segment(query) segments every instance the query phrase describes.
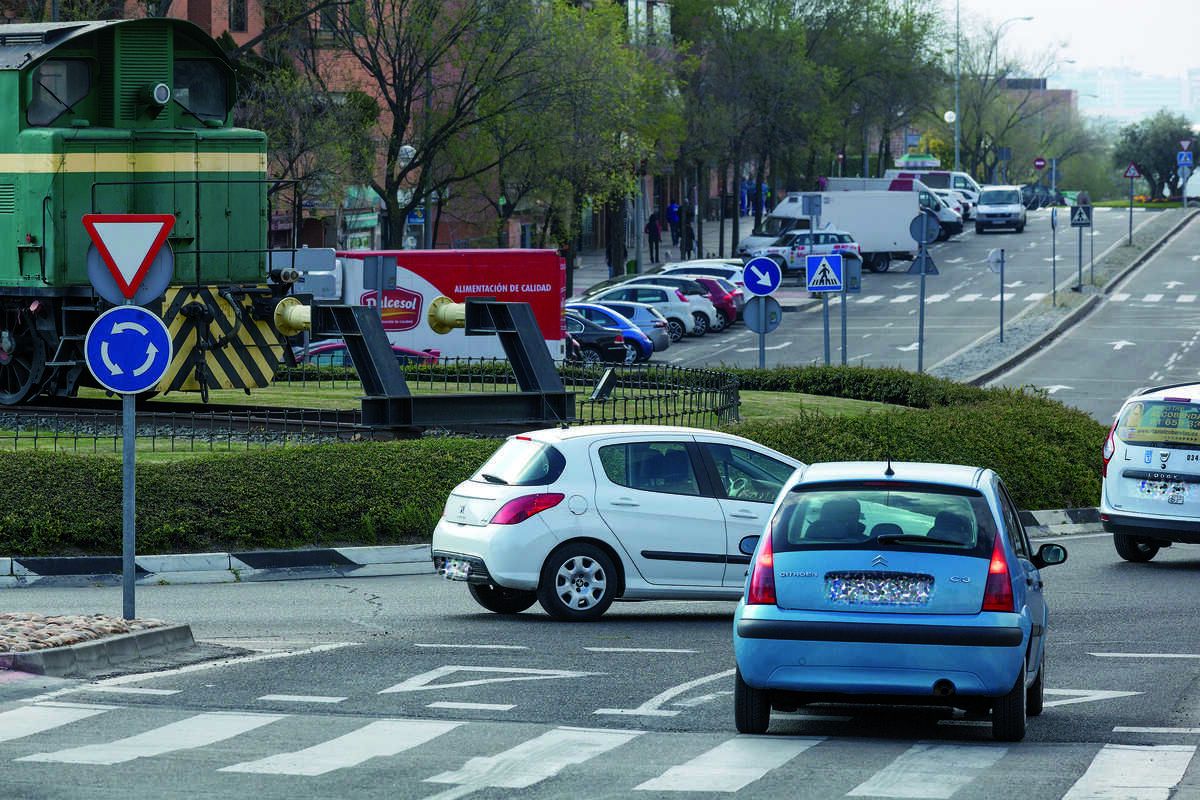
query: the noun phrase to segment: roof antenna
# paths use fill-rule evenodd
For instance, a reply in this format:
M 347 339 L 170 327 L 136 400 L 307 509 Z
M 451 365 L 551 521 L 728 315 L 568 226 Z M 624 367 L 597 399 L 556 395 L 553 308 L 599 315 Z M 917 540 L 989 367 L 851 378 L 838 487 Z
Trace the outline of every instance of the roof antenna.
M 891 462 L 890 453 L 887 457 L 887 466 L 884 475 L 887 477 L 891 477 L 895 475 L 895 473 L 892 467 Z

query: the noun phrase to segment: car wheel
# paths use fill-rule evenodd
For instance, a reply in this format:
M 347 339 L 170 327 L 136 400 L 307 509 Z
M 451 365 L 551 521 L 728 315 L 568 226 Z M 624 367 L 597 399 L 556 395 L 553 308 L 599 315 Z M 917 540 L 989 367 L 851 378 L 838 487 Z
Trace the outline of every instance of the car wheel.
M 709 329 L 709 322 L 707 316 L 702 312 L 693 312 L 693 316 L 695 320 L 695 324 L 694 335 L 699 336 L 705 335 Z
M 1115 548 L 1118 554 L 1125 560 L 1137 563 L 1147 562 L 1154 558 L 1160 548 L 1150 540 L 1120 533 L 1113 533 L 1113 539 Z
M 769 727 L 771 711 L 769 696 L 767 691 L 753 688 L 744 682 L 739 669 L 735 673 L 735 725 L 738 733 L 760 735 L 766 733 Z
M 1023 664 L 1014 685 L 1008 693 L 994 701 L 992 712 L 992 728 L 993 738 L 999 741 L 1017 742 L 1024 738 L 1026 727 L 1026 690 L 1024 685 L 1025 669 Z
M 1042 712 L 1044 708 L 1044 678 L 1046 667 L 1046 656 L 1043 648 L 1042 658 L 1038 673 L 1034 683 L 1029 688 L 1026 693 L 1026 711 L 1028 717 L 1039 716 Z
M 1021 223 L 1016 226 L 1015 231 L 1017 233 L 1021 233 L 1023 232 L 1025 228 L 1025 223 Z
M 719 308 L 716 313 L 716 322 L 714 326 L 714 330 L 719 331 L 723 330 L 730 325 L 730 320 L 726 313 Z
M 583 347 L 581 353 L 581 359 L 584 364 L 589 365 L 596 365 L 602 363 L 603 359 L 602 354 L 596 349 L 589 347 Z
M 551 553 L 543 567 L 537 593 L 538 600 L 546 612 L 556 619 L 566 621 L 588 621 L 597 619 L 606 611 L 613 601 L 616 588 L 616 571 L 610 559 L 600 548 L 584 543 L 568 543 Z
M 488 610 L 500 614 L 517 614 L 527 609 L 537 601 L 537 593 L 533 591 L 526 591 L 491 585 L 468 584 L 468 588 L 472 597 L 479 605 Z
M 890 253 L 878 254 L 873 260 L 873 271 L 877 273 L 885 273 L 889 271 L 892 261 Z
M 671 342 L 676 343 L 683 339 L 686 334 L 686 328 L 683 322 L 677 319 L 669 319 L 667 325 L 668 334 Z
M 984 226 L 981 225 L 977 223 L 975 226 L 975 230 L 976 234 L 982 234 L 984 231 Z
M 624 364 L 631 365 L 639 360 L 639 348 L 627 343 L 625 346 L 626 353 L 624 361 Z

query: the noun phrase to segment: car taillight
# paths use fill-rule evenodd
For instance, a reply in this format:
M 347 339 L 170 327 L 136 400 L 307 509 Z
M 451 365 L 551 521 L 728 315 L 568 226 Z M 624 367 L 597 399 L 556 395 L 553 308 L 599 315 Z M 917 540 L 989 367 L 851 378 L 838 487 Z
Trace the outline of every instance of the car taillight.
M 687 303 L 689 302 L 688 298 L 680 289 L 676 289 L 675 293 L 680 302 Z
M 728 302 L 733 302 L 735 299 L 735 292 L 726 292 L 723 297 L 723 301 Z
M 653 322 L 653 328 L 667 328 L 667 323 L 663 320 L 657 320 Z
M 777 605 L 773 567 L 773 557 L 772 534 L 769 528 L 764 535 L 766 541 L 762 542 L 752 569 L 749 586 L 747 604 Z
M 491 520 L 492 524 L 510 525 L 520 523 L 541 512 L 557 506 L 565 497 L 560 493 L 540 493 L 516 498 L 504 504 L 495 514 Z
M 1114 422 L 1104 442 L 1102 453 L 1103 458 L 1102 471 L 1102 477 L 1107 477 L 1108 464 L 1115 453 L 1115 442 L 1114 438 L 1117 422 Z
M 1014 612 L 1015 608 L 1010 574 L 1001 536 L 997 532 L 989 566 L 982 607 L 982 611 Z
M 614 340 L 614 344 L 624 344 L 624 335 L 621 333 L 617 333 Z

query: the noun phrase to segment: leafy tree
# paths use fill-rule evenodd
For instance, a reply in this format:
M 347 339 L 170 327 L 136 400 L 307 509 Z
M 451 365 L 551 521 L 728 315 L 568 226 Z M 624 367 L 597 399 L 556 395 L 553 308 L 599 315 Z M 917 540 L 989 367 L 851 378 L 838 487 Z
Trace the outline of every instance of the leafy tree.
M 1180 140 L 1195 138 L 1189 120 L 1183 115 L 1170 113 L 1164 109 L 1147 119 L 1129 125 L 1121 129 L 1113 153 L 1113 165 L 1123 168 L 1130 163 L 1135 164 L 1150 189 L 1151 197 L 1173 196 L 1181 190 L 1180 176 L 1175 165 Z

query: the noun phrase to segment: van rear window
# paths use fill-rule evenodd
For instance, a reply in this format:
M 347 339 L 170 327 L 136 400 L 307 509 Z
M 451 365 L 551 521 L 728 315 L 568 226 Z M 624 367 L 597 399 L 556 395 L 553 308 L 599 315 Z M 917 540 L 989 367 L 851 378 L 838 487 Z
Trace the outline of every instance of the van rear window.
M 1200 404 L 1188 402 L 1138 401 L 1128 405 L 1123 412 L 1116 429 L 1116 436 L 1126 443 L 1150 446 L 1177 446 L 1200 449 Z
M 775 552 L 833 549 L 927 551 L 989 558 L 996 533 L 993 517 L 985 498 L 977 491 L 943 485 L 873 481 L 797 486 L 783 499 L 771 524 L 772 544 Z

